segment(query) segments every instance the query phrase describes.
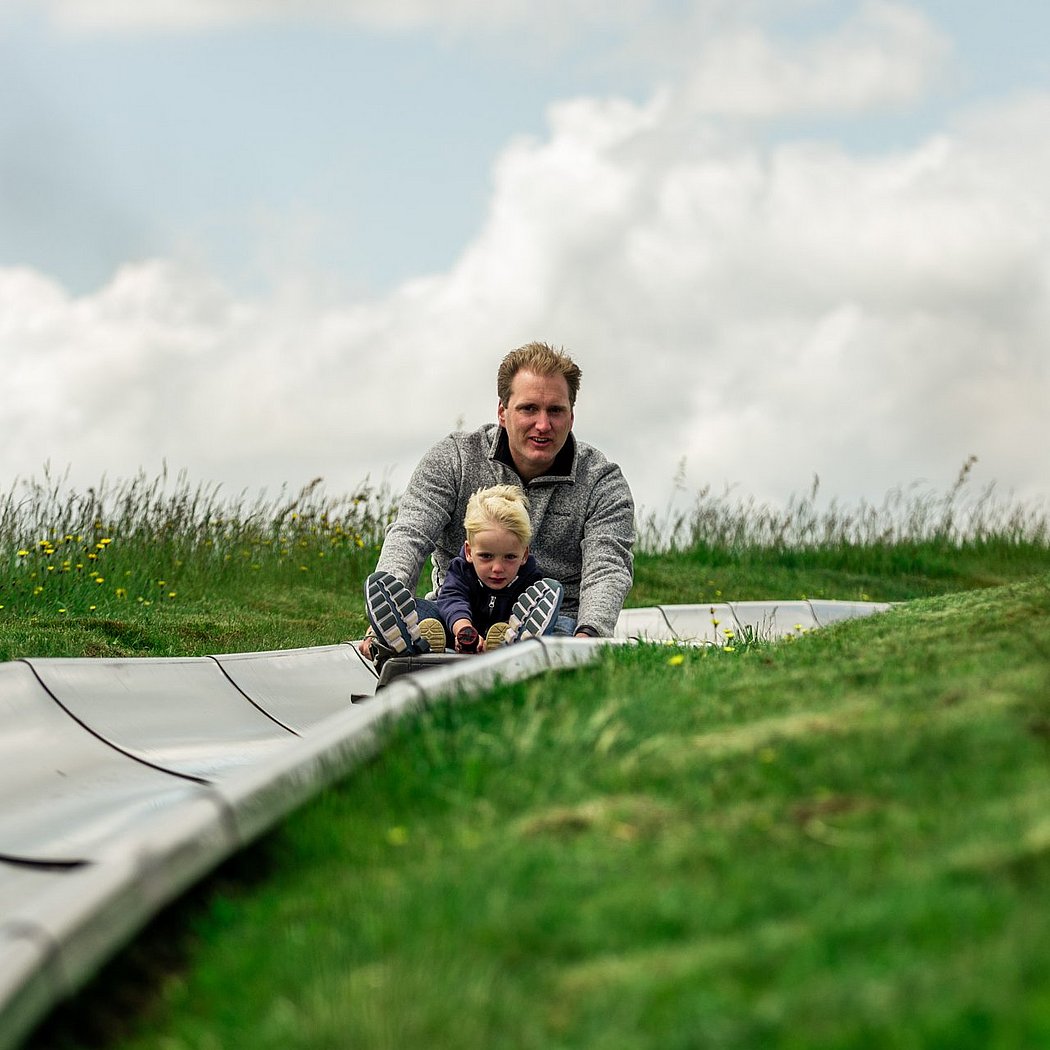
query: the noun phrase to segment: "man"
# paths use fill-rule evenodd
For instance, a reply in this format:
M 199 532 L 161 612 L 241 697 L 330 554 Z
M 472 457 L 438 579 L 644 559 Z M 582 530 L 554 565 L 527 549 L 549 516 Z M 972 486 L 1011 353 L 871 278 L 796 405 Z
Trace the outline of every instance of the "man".
M 499 366 L 497 421 L 475 431 L 450 434 L 427 451 L 413 472 L 394 521 L 388 529 L 376 570 L 392 574 L 413 592 L 428 554 L 433 556 L 435 591 L 464 543 L 464 515 L 469 497 L 478 489 L 499 484 L 519 484 L 528 495 L 533 536 L 531 549 L 545 576 L 561 582 L 564 592 L 554 633 L 591 637 L 611 636 L 633 578 L 634 502 L 620 469 L 595 448 L 577 440 L 572 431 L 581 371 L 568 355 L 536 341 L 507 354 Z

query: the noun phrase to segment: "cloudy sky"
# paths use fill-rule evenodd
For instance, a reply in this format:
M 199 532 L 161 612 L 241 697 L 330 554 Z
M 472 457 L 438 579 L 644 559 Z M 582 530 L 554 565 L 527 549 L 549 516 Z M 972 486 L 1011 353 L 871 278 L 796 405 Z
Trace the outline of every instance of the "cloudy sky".
M 295 487 L 318 475 L 338 494 L 368 478 L 399 487 L 427 444 L 450 430 L 495 418 L 494 367 L 506 350 L 537 338 L 568 347 L 585 371 L 575 430 L 622 464 L 643 509 L 662 509 L 679 479 L 687 495 L 706 485 L 773 502 L 808 489 L 815 473 L 827 497 L 878 500 L 897 484 L 948 488 L 968 454 L 979 456 L 973 480 L 1037 502 L 1050 497 L 1050 6 L 1027 0 L 622 0 L 151 0 L 0 0 L 0 427 L 0 490 L 51 465 L 83 484 L 168 467 L 231 490 Z

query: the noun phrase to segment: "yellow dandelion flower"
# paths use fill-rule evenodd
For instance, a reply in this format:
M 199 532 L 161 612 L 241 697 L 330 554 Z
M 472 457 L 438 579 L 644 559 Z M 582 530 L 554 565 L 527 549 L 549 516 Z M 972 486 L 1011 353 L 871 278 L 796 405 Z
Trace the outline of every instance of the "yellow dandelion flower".
M 175 591 L 170 591 L 167 596 L 170 599 L 174 599 L 176 596 L 177 592 Z
M 17 557 L 28 557 L 29 551 L 25 549 L 21 549 L 17 551 Z
M 677 653 L 669 658 L 667 662 L 670 666 L 679 666 L 684 663 L 685 658 L 683 653 Z
M 121 598 L 126 598 L 128 593 L 126 587 L 117 587 L 115 591 L 116 597 Z

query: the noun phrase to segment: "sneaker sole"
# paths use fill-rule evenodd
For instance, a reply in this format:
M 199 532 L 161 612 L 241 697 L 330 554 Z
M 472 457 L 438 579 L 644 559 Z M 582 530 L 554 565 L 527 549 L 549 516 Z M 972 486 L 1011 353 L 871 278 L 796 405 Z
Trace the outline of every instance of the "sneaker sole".
M 485 637 L 485 650 L 489 651 L 505 644 L 505 639 L 509 624 L 501 621 L 494 624 L 487 630 Z
M 444 626 L 437 618 L 429 617 L 419 622 L 419 631 L 421 638 L 428 643 L 430 653 L 443 653 L 446 648 L 446 634 Z
M 421 639 L 414 598 L 404 584 L 390 573 L 378 572 L 370 575 L 365 582 L 365 601 L 366 615 L 380 645 L 396 655 L 428 651 L 428 644 Z
M 531 585 L 519 598 L 512 611 L 506 636 L 507 644 L 543 635 L 555 621 L 562 603 L 563 591 L 561 584 L 549 579 L 543 579 Z

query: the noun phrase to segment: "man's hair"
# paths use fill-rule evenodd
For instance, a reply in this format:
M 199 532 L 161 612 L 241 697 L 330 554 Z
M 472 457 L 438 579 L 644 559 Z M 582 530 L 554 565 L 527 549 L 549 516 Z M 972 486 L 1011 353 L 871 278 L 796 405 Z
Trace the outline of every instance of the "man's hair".
M 507 354 L 500 364 L 497 376 L 497 389 L 500 402 L 506 407 L 510 401 L 512 380 L 519 371 L 525 370 L 541 376 L 561 375 L 565 378 L 568 388 L 570 407 L 574 407 L 582 375 L 581 370 L 567 353 L 542 342 L 532 342 Z
M 464 521 L 468 541 L 472 543 L 478 532 L 495 527 L 506 529 L 521 541 L 524 546 L 528 546 L 531 536 L 531 524 L 528 512 L 528 499 L 520 486 L 503 484 L 477 490 L 468 500 Z

